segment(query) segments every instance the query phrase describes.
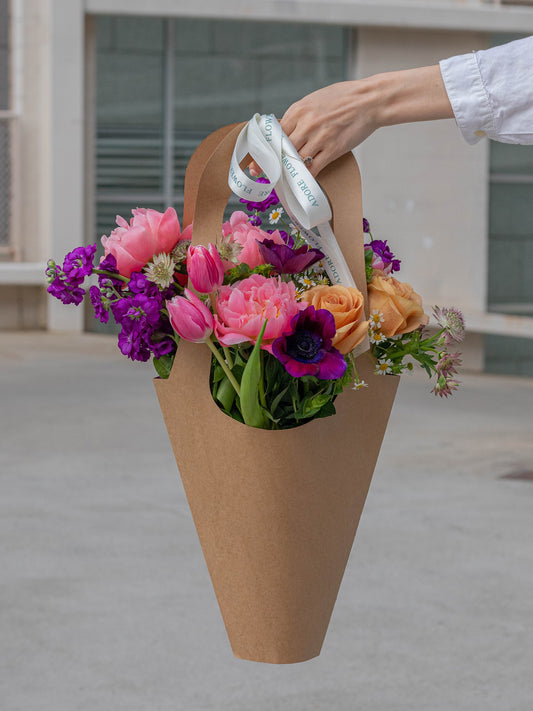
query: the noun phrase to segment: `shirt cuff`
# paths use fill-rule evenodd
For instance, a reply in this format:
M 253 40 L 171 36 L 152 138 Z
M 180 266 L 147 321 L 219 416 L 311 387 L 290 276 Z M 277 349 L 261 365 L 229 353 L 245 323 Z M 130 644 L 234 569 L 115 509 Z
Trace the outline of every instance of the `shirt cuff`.
M 484 136 L 494 133 L 493 114 L 489 97 L 482 80 L 475 52 L 469 54 L 461 55 L 440 61 L 440 69 L 445 86 L 457 123 L 465 140 L 470 144 L 475 144 Z

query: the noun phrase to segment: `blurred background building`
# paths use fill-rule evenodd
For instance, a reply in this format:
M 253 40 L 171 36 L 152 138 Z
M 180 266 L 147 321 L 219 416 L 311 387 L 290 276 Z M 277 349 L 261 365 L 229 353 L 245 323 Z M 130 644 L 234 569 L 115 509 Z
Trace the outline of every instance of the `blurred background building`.
M 65 306 L 45 294 L 44 271 L 48 256 L 60 260 L 68 250 L 110 233 L 117 213 L 127 218 L 133 206 L 182 208 L 184 172 L 188 159 L 202 138 L 221 125 L 246 120 L 256 112 L 281 114 L 294 100 L 329 83 L 385 71 L 433 64 L 446 57 L 533 34 L 533 2 L 483 2 L 476 0 L 195 0 L 0 0 L 0 331 L 18 329 L 80 330 L 101 328 L 87 311 Z M 387 239 L 404 260 L 402 280 L 411 281 L 427 304 L 456 305 L 464 310 L 468 327 L 468 366 L 490 372 L 533 375 L 533 187 L 533 148 L 483 142 L 467 146 L 452 120 L 383 128 L 355 151 L 362 171 L 364 210 L 376 238 Z

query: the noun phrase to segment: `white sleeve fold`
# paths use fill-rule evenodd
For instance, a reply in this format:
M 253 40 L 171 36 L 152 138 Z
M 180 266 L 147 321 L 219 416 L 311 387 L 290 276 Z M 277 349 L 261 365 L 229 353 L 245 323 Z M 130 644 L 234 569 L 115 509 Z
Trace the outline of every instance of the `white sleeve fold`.
M 440 62 L 441 72 L 457 123 L 466 141 L 472 144 L 484 136 L 501 142 L 533 145 L 533 37 L 529 37 L 490 49 L 449 58 Z

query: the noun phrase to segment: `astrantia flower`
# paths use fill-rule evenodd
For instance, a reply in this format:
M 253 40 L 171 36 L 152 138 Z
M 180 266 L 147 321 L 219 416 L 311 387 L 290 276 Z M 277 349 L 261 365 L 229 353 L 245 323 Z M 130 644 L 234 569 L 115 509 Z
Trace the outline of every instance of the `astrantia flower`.
M 272 240 L 266 239 L 262 242 L 258 242 L 259 249 L 265 263 L 273 266 L 275 271 L 280 274 L 297 274 L 307 269 L 325 256 L 319 249 L 311 248 L 305 245 L 297 249 L 292 249 L 285 244 L 277 244 Z
M 162 253 L 153 258 L 152 262 L 147 265 L 143 270 L 147 279 L 155 284 L 162 289 L 168 288 L 172 282 L 176 264 L 170 254 Z
M 445 330 L 446 345 L 450 345 L 454 342 L 459 342 L 463 341 L 465 333 L 465 324 L 463 314 L 457 308 L 446 308 L 434 307 L 433 312 L 434 317 L 440 327 Z
M 379 360 L 376 369 L 376 374 L 382 375 L 392 373 L 392 368 L 393 364 L 390 359 L 382 359 L 384 360 Z
M 457 352 L 452 354 L 447 353 L 443 355 L 436 365 L 436 369 L 438 373 L 444 375 L 446 378 L 457 373 L 457 369 L 460 367 L 461 363 L 460 353 Z
M 436 384 L 432 390 L 435 395 L 439 395 L 441 397 L 447 397 L 452 394 L 454 390 L 458 389 L 459 382 L 455 380 L 445 378 L 442 374 L 438 379 Z
M 177 263 L 185 261 L 187 254 L 188 248 L 192 242 L 189 240 L 183 240 L 177 243 L 177 244 L 170 254 L 171 258 Z
M 269 215 L 269 220 L 270 224 L 275 224 L 279 222 L 284 211 L 282 207 L 276 207 Z
M 347 365 L 345 359 L 337 349 L 332 346 L 332 340 L 335 335 L 335 321 L 332 314 L 324 309 L 315 310 L 314 306 L 310 305 L 291 319 L 291 330 L 285 333 L 274 341 L 272 345 L 272 352 L 284 366 L 288 373 L 294 377 L 300 377 L 306 375 L 312 375 L 327 380 L 340 378 L 345 373 Z
M 240 202 L 246 205 L 248 211 L 252 212 L 252 211 L 256 210 L 260 212 L 264 212 L 270 207 L 277 204 L 280 201 L 275 191 L 276 190 L 272 190 L 265 200 L 256 202 L 248 200 L 244 198 L 240 199 Z M 270 184 L 268 180 L 265 178 L 260 177 L 255 181 L 266 185 Z

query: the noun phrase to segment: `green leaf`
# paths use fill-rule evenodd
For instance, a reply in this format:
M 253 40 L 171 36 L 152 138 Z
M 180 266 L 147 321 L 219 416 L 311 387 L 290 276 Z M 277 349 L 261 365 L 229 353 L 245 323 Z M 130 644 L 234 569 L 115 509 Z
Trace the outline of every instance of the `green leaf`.
M 242 415 L 245 423 L 249 426 L 268 429 L 268 420 L 265 415 L 259 401 L 259 383 L 261 376 L 260 347 L 267 323 L 266 319 L 243 372 L 240 387 L 241 387 L 240 402 Z
M 235 389 L 227 377 L 225 376 L 220 382 L 216 394 L 216 400 L 221 404 L 225 411 L 229 414 L 231 411 L 236 395 Z
M 174 355 L 162 355 L 159 359 L 153 358 L 153 363 L 154 367 L 160 378 L 164 379 L 168 379 L 171 371 L 174 360 Z

